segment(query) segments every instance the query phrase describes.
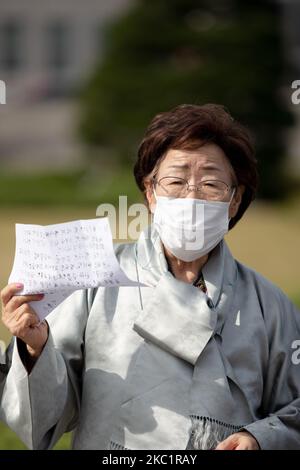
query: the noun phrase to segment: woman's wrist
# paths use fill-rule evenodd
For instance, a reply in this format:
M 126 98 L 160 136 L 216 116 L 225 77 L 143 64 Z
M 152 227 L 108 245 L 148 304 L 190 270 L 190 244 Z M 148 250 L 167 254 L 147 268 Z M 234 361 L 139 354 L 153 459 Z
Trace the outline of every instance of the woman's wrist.
M 26 348 L 28 353 L 32 359 L 39 359 L 37 358 L 41 355 L 43 348 L 43 347 L 38 349 L 34 349 L 32 348 L 27 344 L 26 343 Z

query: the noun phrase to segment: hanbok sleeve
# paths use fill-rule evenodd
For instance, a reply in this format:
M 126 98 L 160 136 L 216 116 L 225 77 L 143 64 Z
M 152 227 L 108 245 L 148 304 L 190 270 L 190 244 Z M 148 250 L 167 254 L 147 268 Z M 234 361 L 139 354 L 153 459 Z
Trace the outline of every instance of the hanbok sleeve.
M 29 449 L 44 449 L 51 448 L 64 432 L 71 430 L 75 427 L 79 413 L 81 394 L 81 381 L 84 345 L 84 332 L 88 314 L 91 292 L 86 290 L 80 290 L 74 292 L 47 317 L 49 325 L 49 337 L 43 350 L 29 374 L 24 365 L 24 351 L 25 345 L 19 339 L 13 338 L 6 355 L 6 364 L 2 364 L 0 372 L 0 418 L 18 435 Z
M 291 449 L 300 449 L 300 312 L 281 291 L 277 291 L 276 299 L 272 294 L 265 303 L 265 319 L 269 340 L 269 359 L 265 379 L 264 394 L 261 406 L 263 418 L 244 427 L 255 437 L 262 449 Z

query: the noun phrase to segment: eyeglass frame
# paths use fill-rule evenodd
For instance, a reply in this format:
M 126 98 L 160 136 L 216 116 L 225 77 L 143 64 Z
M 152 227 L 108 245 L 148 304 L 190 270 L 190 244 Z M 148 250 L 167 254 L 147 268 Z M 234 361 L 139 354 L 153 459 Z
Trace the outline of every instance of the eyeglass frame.
M 159 185 L 161 180 L 165 178 L 176 178 L 181 180 L 185 182 L 187 191 L 189 192 L 191 187 L 197 188 L 196 189 L 197 193 L 199 190 L 199 186 L 197 185 L 190 185 L 188 180 L 187 180 L 184 178 L 183 178 L 176 176 L 169 175 L 161 177 L 158 181 L 156 178 L 156 176 L 155 174 L 152 178 L 152 183 L 156 185 L 157 184 Z M 221 180 L 207 179 L 207 180 L 200 182 L 200 184 L 205 183 L 207 183 L 209 181 L 220 182 L 227 186 L 226 192 L 226 196 L 228 194 L 230 189 L 235 189 L 237 188 L 237 184 L 230 185 Z

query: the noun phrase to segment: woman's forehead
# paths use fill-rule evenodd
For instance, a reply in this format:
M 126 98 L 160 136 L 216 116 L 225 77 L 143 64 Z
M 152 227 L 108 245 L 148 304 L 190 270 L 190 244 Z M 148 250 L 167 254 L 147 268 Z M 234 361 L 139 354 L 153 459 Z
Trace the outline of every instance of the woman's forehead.
M 170 149 L 161 162 L 160 167 L 162 169 L 170 168 L 184 171 L 187 170 L 192 169 L 223 170 L 230 170 L 230 164 L 222 149 L 216 145 L 211 144 L 207 144 L 196 150 Z

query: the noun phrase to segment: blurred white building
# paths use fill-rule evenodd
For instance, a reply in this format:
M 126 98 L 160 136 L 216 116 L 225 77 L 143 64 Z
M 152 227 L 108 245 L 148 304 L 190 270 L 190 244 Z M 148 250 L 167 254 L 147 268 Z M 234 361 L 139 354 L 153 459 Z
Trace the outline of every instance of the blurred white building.
M 0 79 L 6 81 L 7 105 L 0 105 L 0 160 L 7 165 L 19 168 L 27 167 L 31 171 L 35 168 L 69 166 L 80 162 L 81 149 L 74 134 L 74 120 L 76 116 L 72 94 L 83 81 L 96 61 L 100 58 L 104 47 L 104 32 L 107 25 L 128 7 L 130 0 L 54 0 L 50 2 L 43 0 L 0 0 Z
M 6 82 L 7 105 L 0 105 L 0 161 L 7 166 L 31 171 L 42 168 L 74 167 L 82 158 L 83 150 L 76 137 L 76 105 L 72 97 L 74 90 L 83 83 L 92 67 L 101 56 L 105 47 L 105 29 L 108 23 L 124 12 L 134 0 L 50 0 L 0 0 L 0 79 Z M 282 4 L 282 22 L 285 41 L 286 55 L 295 69 L 295 80 L 300 78 L 300 0 L 274 0 Z M 295 113 L 298 125 L 287 134 L 292 170 L 300 173 L 300 105 L 296 106 L 290 102 L 291 110 Z M 291 84 L 287 83 L 285 92 L 287 101 L 292 92 L 289 88 Z

